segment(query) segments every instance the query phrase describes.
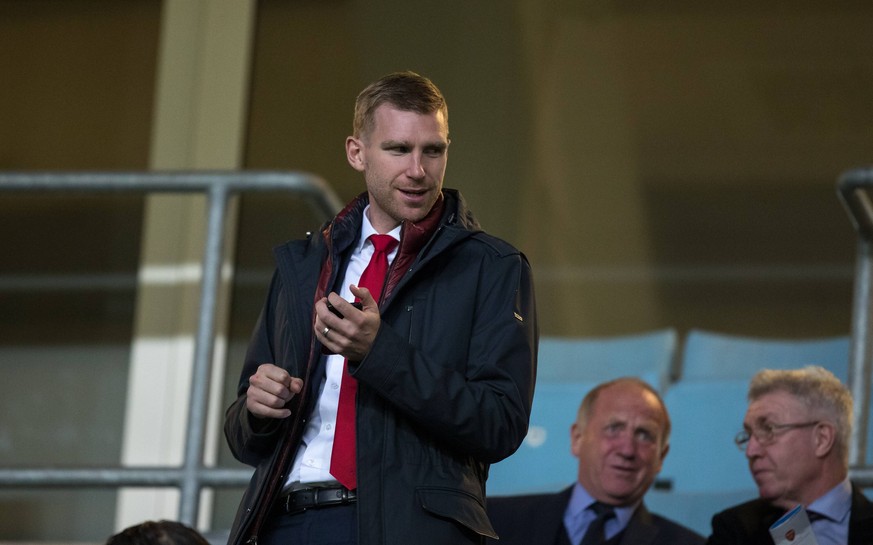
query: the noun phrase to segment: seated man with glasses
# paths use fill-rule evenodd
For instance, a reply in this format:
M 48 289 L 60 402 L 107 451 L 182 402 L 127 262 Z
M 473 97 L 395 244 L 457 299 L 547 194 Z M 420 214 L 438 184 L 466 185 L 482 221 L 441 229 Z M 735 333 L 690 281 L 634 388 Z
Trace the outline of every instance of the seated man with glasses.
M 848 455 L 852 424 L 853 401 L 850 392 L 832 373 L 818 366 L 810 366 L 797 370 L 762 370 L 753 377 L 748 394 L 749 404 L 741 431 L 734 441 L 745 452 L 751 473 L 759 489 L 759 498 L 728 509 L 714 516 L 712 522 L 713 532 L 707 543 L 711 545 L 773 545 L 769 527 L 790 509 L 802 504 L 806 509 L 819 545 L 873 545 L 873 505 L 848 478 Z

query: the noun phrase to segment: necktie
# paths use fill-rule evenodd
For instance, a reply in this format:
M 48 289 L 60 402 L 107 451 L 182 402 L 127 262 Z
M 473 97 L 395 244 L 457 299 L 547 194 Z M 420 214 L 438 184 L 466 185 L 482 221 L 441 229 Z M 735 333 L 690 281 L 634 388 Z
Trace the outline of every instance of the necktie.
M 344 366 L 339 396 L 334 440 L 331 457 L 330 473 L 346 488 L 353 489 L 357 488 L 355 463 L 356 457 L 356 436 L 355 413 L 357 382 L 348 372 L 348 363 L 346 359 Z M 373 234 L 369 238 L 375 248 L 374 252 L 358 283 L 359 287 L 366 287 L 378 303 L 388 268 L 388 256 L 399 241 L 388 235 Z
M 807 511 L 807 515 L 808 519 L 810 522 L 814 522 L 820 520 L 828 520 L 828 517 L 818 512 L 814 511 Z
M 589 525 L 580 545 L 602 545 L 605 541 L 605 525 L 608 520 L 615 517 L 615 512 L 612 506 L 599 502 L 595 502 L 587 508 L 595 513 L 596 517 Z

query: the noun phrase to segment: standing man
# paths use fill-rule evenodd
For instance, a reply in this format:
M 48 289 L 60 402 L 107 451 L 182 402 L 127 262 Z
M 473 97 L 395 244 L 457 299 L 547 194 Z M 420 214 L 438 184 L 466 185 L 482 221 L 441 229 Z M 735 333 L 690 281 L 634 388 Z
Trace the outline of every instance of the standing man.
M 527 432 L 534 385 L 538 336 L 531 271 L 526 258 L 509 244 L 483 232 L 458 191 L 442 188 L 449 145 L 447 107 L 441 92 L 428 79 L 409 71 L 387 75 L 364 89 L 356 100 L 353 135 L 346 139 L 346 158 L 362 174 L 367 188 L 316 234 L 276 248 L 277 270 L 247 353 L 236 401 L 226 412 L 225 435 L 236 458 L 257 468 L 234 521 L 229 543 L 289 544 L 432 545 L 480 544 L 494 533 L 485 512 L 485 483 L 490 465 L 514 453 Z
M 642 500 L 659 472 L 669 448 L 670 420 L 665 406 L 659 395 L 650 385 L 636 378 L 626 377 L 598 385 L 584 397 L 575 422 L 570 429 L 572 454 L 579 459 L 578 482 L 560 493 L 489 498 L 488 511 L 499 536 L 499 545 L 701 545 L 706 539 L 688 528 L 649 512 Z
M 759 498 L 728 509 L 714 516 L 712 522 L 713 532 L 707 543 L 715 545 L 773 545 L 769 527 L 788 511 L 798 505 L 806 507 L 818 545 L 870 545 L 873 541 L 873 505 L 848 478 L 848 461 L 853 403 L 850 392 L 832 373 L 818 366 L 809 366 L 798 370 L 762 370 L 753 377 L 748 393 L 749 404 L 741 432 L 736 437 L 736 444 L 745 451 L 751 473 L 758 487 Z

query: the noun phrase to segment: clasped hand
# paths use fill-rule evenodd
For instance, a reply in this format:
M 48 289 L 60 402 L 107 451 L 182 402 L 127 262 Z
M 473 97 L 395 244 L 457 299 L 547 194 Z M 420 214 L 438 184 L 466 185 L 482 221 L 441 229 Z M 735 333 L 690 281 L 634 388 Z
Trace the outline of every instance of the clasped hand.
M 361 361 L 368 354 L 377 334 L 381 321 L 378 305 L 368 289 L 350 285 L 351 292 L 362 304 L 361 311 L 334 292 L 316 302 L 315 307 L 316 318 L 314 325 L 314 332 L 317 338 L 329 352 L 343 356 L 351 361 Z M 342 316 L 336 315 L 327 308 L 329 302 Z
M 362 302 L 361 311 L 334 292 L 316 302 L 314 329 L 317 339 L 332 353 L 339 354 L 352 361 L 361 361 L 368 353 L 381 323 L 381 319 L 378 306 L 368 289 L 351 285 L 352 294 Z M 291 399 L 302 391 L 304 381 L 298 377 L 293 377 L 284 369 L 272 363 L 264 363 L 259 366 L 255 374 L 250 377 L 247 391 L 246 406 L 251 414 L 259 418 L 287 418 L 292 413 L 286 406 Z M 343 317 L 336 315 L 327 308 L 328 301 Z

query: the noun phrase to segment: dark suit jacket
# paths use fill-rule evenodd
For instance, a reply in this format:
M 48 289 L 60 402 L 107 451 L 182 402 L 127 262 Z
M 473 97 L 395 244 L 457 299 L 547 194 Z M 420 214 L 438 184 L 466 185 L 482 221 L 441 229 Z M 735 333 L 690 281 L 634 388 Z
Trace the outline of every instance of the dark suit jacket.
M 712 520 L 713 532 L 708 541 L 707 545 L 773 545 L 773 541 L 769 533 L 769 527 L 785 513 L 785 509 L 774 507 L 764 500 L 756 499 L 725 510 L 715 515 Z M 860 489 L 853 484 L 852 489 L 852 502 L 850 514 L 848 545 L 873 545 L 873 504 L 862 494 Z
M 494 545 L 554 545 L 558 543 L 567 543 L 563 522 L 564 513 L 571 496 L 572 487 L 555 494 L 528 495 L 488 498 L 487 509 L 493 526 L 500 538 L 499 542 L 490 539 L 485 542 Z M 649 512 L 642 503 L 638 508 L 621 536 L 619 545 L 704 545 L 705 538 L 685 527 Z
M 356 421 L 357 469 L 357 536 L 359 545 L 481 545 L 481 536 L 493 534 L 485 509 L 485 482 L 489 466 L 514 452 L 527 433 L 535 376 L 538 335 L 532 277 L 526 257 L 506 243 L 483 233 L 458 192 L 443 188 L 444 204 L 415 225 L 404 224 L 401 244 L 386 280 L 380 303 L 381 325 L 365 359 L 348 364 L 350 374 L 357 379 Z M 312 338 L 313 305 L 323 294 L 338 285 L 360 233 L 367 197 L 361 194 L 317 234 L 279 246 L 274 252 L 278 266 L 248 348 L 237 391 L 238 397 L 225 414 L 225 433 L 233 456 L 256 469 L 238 509 L 228 543 L 242 545 L 276 515 L 272 507 L 318 397 L 319 379 L 325 373 L 320 343 Z M 293 415 L 283 419 L 253 419 L 245 405 L 249 379 L 262 362 L 272 362 L 304 380 L 304 390 L 288 403 Z

